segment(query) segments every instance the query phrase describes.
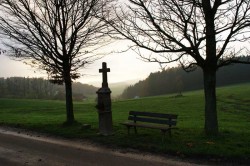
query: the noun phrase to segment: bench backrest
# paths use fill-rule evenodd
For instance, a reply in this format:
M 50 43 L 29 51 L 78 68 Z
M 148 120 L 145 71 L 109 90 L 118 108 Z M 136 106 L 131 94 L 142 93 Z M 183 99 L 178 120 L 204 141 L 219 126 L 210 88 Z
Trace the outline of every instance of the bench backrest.
M 135 122 L 136 124 L 136 121 L 152 123 L 162 124 L 166 124 L 170 126 L 174 126 L 176 125 L 177 115 L 173 114 L 154 113 L 148 112 L 131 111 L 130 110 L 128 120 L 131 120 Z

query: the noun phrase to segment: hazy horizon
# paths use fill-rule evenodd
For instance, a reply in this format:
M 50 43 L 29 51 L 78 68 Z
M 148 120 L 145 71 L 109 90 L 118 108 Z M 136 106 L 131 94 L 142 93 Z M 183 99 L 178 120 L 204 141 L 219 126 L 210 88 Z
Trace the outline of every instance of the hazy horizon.
M 84 84 L 88 84 L 96 86 L 101 85 L 102 81 L 102 74 L 98 72 L 102 66 L 102 62 L 106 62 L 108 67 L 112 71 L 108 73 L 108 80 L 109 84 L 112 84 L 126 82 L 135 82 L 146 79 L 150 73 L 160 71 L 160 67 L 157 63 L 153 63 L 145 62 L 139 59 L 138 58 L 137 54 L 132 51 L 127 52 L 108 55 L 101 59 L 96 61 L 92 64 L 80 70 L 82 76 L 78 79 L 73 82 L 80 82 Z M 41 77 L 45 79 L 47 78 L 47 74 L 45 72 L 29 66 L 20 61 L 13 60 L 9 57 L 5 55 L 1 54 L 0 59 L 1 64 L 0 67 L 0 77 Z

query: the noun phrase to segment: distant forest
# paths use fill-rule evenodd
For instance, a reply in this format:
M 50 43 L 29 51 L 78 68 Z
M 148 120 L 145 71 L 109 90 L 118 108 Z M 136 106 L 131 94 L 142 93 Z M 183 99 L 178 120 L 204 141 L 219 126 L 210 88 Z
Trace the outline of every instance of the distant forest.
M 180 94 L 185 91 L 195 90 L 203 88 L 203 79 L 202 70 L 198 68 L 194 71 L 190 72 L 185 72 L 180 66 L 175 68 L 171 68 L 160 72 L 152 73 L 144 80 L 126 88 L 121 95 L 121 98 L 127 99 L 130 98 L 151 96 L 167 94 L 174 93 Z M 250 65 L 242 64 L 234 64 L 219 69 L 217 73 L 217 86 L 223 86 L 232 84 L 245 83 L 250 82 Z
M 47 99 L 64 100 L 65 98 L 65 93 L 64 86 L 55 84 L 53 84 L 47 80 L 46 80 L 42 78 L 33 78 L 15 77 L 11 77 L 9 78 L 0 78 L 0 98 L 18 98 L 39 99 Z M 95 95 L 97 90 L 97 88 L 91 85 L 84 84 L 80 83 L 73 83 L 73 100 L 78 101 L 80 101 L 84 99 L 88 96 Z

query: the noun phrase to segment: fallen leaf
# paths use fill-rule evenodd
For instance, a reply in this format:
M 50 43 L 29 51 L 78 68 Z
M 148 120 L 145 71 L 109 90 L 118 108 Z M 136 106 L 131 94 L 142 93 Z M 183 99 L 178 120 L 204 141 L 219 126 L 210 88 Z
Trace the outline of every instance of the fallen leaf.
M 207 141 L 206 143 L 211 145 L 214 144 L 215 144 L 215 143 L 211 141 Z

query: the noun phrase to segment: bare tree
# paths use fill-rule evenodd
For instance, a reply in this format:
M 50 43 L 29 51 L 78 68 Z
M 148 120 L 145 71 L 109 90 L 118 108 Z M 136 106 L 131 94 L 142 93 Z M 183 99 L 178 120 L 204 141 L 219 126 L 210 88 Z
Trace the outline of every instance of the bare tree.
M 163 66 L 172 62 L 179 62 L 185 71 L 193 71 L 197 66 L 203 70 L 204 80 L 205 106 L 205 131 L 207 135 L 218 135 L 218 126 L 216 102 L 216 72 L 219 68 L 232 63 L 249 63 L 249 61 L 244 61 L 238 56 L 244 53 L 244 45 L 249 38 L 250 34 L 250 0 L 129 0 L 126 6 L 118 7 L 115 13 L 117 21 L 110 21 L 110 25 L 112 26 L 116 33 L 120 34 L 120 38 L 127 39 L 132 42 L 131 48 L 136 50 L 143 59 L 150 62 L 156 62 Z M 142 50 L 144 49 L 151 52 L 148 57 Z
M 8 37 L 5 41 L 5 45 L 11 48 L 12 51 L 8 51 L 8 55 L 23 60 L 35 67 L 45 70 L 49 75 L 52 82 L 60 84 L 65 84 L 66 98 L 66 103 L 67 123 L 71 123 L 74 122 L 74 118 L 72 96 L 72 81 L 80 76 L 79 69 L 99 58 L 98 54 L 94 54 L 97 49 L 104 45 L 107 41 L 105 37 L 106 29 L 106 25 L 97 18 L 101 16 L 105 16 L 108 12 L 108 8 L 109 0 L 106 1 L 102 0 L 2 0 L 0 4 L 0 9 L 1 13 L 0 18 L 0 34 L 3 36 Z

